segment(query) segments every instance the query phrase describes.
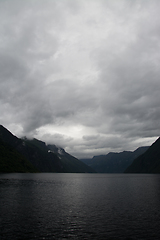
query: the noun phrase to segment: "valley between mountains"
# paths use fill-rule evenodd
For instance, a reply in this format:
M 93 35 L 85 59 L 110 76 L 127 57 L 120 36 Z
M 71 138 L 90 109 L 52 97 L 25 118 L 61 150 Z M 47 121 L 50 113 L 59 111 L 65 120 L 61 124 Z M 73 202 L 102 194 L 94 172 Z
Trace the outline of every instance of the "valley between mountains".
M 3 126 L 0 124 L 0 173 L 21 172 L 21 173 L 30 172 L 48 172 L 71 173 L 138 173 L 160 173 L 160 137 L 150 146 L 140 147 L 134 151 L 124 151 L 119 153 L 111 152 L 105 155 L 95 156 L 90 159 L 78 159 L 68 153 L 62 148 L 58 146 L 54 145 L 48 145 L 44 142 L 37 139 L 30 140 L 25 137 L 21 139 L 15 136 Z

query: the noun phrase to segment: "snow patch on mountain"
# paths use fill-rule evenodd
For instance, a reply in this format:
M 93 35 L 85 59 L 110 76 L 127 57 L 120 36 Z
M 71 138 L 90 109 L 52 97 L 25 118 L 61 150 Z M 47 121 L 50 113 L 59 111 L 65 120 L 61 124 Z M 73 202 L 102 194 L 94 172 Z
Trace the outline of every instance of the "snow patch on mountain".
M 62 148 L 58 148 L 58 153 L 61 155 L 63 155 L 63 149 Z

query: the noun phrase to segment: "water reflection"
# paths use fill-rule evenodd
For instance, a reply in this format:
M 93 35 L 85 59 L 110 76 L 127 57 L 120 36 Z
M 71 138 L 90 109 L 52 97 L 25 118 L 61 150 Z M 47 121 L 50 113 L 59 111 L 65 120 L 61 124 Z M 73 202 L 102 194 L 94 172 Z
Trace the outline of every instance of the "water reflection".
M 159 239 L 160 233 L 159 227 L 160 219 L 160 175 L 112 174 L 50 174 L 0 174 L 0 210 L 1 214 L 0 223 L 0 233 L 1 239 L 98 239 L 153 239 Z

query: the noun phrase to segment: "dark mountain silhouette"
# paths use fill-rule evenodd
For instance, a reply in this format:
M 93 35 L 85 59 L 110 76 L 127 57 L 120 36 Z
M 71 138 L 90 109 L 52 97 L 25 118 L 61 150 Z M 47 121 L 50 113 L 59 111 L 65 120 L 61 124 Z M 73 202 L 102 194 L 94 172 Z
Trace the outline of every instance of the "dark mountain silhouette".
M 132 163 L 134 159 L 145 152 L 148 148 L 149 147 L 140 147 L 133 152 L 131 151 L 125 151 L 118 153 L 111 152 L 106 155 L 103 155 L 95 156 L 91 159 L 81 159 L 84 163 L 93 168 L 96 172 L 101 173 L 123 173 L 128 166 Z
M 67 170 L 65 171 L 71 172 L 91 172 L 95 173 L 96 171 L 90 167 L 87 170 L 86 165 L 87 167 L 89 166 L 83 163 L 82 165 L 82 162 L 76 158 L 64 151 L 66 150 L 62 149 L 64 148 L 58 147 L 55 145 L 48 145 L 49 151 L 50 151 L 56 154 L 59 158 L 63 165 L 63 168 Z M 73 171 L 73 169 L 78 169 L 75 171 Z M 81 171 L 80 170 L 81 168 Z
M 131 165 L 125 170 L 125 173 L 160 173 L 160 138 L 158 138 L 148 149 L 145 153 L 135 159 Z
M 91 168 L 86 165 L 79 160 L 70 155 L 71 154 L 66 153 L 64 149 L 56 147 L 57 146 L 53 145 L 46 146 L 45 142 L 35 139 L 30 140 L 26 138 L 20 139 L 15 136 L 0 124 L 0 150 L 1 148 L 0 155 L 0 172 L 38 172 L 36 171 L 43 172 L 95 172 Z M 55 148 L 54 152 L 52 148 Z M 23 164 L 23 168 L 21 168 Z
M 25 157 L 20 154 L 11 146 L 5 143 L 0 140 L 0 172 L 23 172 L 38 172 L 38 171 Z

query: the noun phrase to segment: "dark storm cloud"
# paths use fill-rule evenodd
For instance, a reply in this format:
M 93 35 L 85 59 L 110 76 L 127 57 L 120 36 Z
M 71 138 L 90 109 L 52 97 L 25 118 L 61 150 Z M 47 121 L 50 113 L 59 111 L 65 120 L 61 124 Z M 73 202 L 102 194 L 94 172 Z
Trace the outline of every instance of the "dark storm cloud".
M 1 123 L 20 136 L 24 135 L 33 136 L 49 142 L 61 145 L 76 156 L 91 156 L 95 154 L 104 154 L 110 151 L 133 150 L 138 146 L 151 143 L 159 136 L 160 98 L 160 84 L 159 80 L 160 74 L 159 66 L 160 60 L 159 54 L 160 50 L 159 40 L 160 34 L 160 23 L 159 10 L 160 4 L 158 0 L 148 1 L 144 0 L 136 1 L 93 0 L 81 1 L 64 0 L 60 1 L 56 0 L 38 1 L 28 0 L 30 1 L 0 1 L 1 22 L 0 31 L 0 99 Z

